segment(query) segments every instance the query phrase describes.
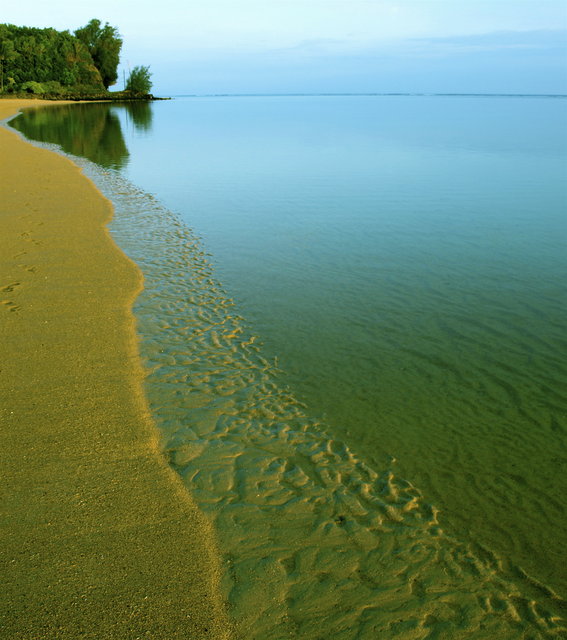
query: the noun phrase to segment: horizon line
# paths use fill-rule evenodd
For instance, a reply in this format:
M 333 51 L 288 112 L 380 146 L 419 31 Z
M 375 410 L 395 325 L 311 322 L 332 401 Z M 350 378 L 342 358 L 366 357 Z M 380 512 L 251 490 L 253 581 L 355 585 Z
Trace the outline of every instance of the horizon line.
M 314 93 L 310 92 L 268 93 L 261 92 L 255 93 L 234 93 L 223 92 L 219 93 L 203 93 L 175 94 L 170 97 L 177 98 L 197 98 L 220 97 L 398 97 L 507 97 L 516 98 L 529 97 L 552 98 L 567 98 L 567 94 L 561 93 L 492 93 L 470 92 L 318 92 Z

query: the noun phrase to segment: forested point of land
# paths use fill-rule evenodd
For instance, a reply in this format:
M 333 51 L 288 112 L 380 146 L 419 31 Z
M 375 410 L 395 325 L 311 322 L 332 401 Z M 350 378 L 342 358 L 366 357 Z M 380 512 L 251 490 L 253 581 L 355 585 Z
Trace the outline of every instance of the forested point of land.
M 39 28 L 0 24 L 0 95 L 35 95 L 43 97 L 90 98 L 108 98 L 117 94 L 109 93 L 108 88 L 116 83 L 122 39 L 117 29 L 94 18 L 85 26 L 72 33 L 51 28 Z M 141 92 L 120 92 L 121 98 L 130 97 Z M 151 87 L 149 79 L 144 93 L 148 94 Z

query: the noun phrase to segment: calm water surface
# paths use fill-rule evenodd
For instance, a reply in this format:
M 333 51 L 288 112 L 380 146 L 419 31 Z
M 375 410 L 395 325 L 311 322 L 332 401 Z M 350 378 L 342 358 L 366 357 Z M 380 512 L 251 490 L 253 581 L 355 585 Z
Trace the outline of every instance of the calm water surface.
M 342 442 L 369 469 L 389 469 L 417 490 L 424 505 L 434 505 L 441 528 L 480 557 L 485 553 L 504 575 L 531 585 L 532 596 L 557 615 L 563 614 L 567 588 L 565 567 L 567 470 L 567 100 L 541 97 L 307 96 L 190 98 L 127 107 L 88 104 L 28 113 L 13 123 L 27 135 L 62 145 L 66 152 L 85 157 L 153 195 L 192 229 L 231 305 L 259 340 L 263 357 L 278 364 L 278 385 L 290 392 L 310 420 L 320 422 L 332 441 Z M 154 396 L 155 409 L 167 405 L 163 389 Z

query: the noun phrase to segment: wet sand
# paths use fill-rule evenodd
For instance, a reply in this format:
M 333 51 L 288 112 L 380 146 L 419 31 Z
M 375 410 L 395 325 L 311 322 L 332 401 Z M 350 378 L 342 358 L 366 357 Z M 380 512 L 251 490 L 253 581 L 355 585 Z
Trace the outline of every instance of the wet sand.
M 105 227 L 113 212 L 110 204 L 67 158 L 32 146 L 5 128 L 0 128 L 0 409 L 3 488 L 0 549 L 3 583 L 0 598 L 0 638 L 27 638 L 228 638 L 230 633 L 218 586 L 220 571 L 212 530 L 197 510 L 186 489 L 158 452 L 157 437 L 142 390 L 144 372 L 140 364 L 131 305 L 142 286 L 141 272 L 114 244 Z M 36 101 L 1 100 L 0 120 L 23 107 L 40 104 Z

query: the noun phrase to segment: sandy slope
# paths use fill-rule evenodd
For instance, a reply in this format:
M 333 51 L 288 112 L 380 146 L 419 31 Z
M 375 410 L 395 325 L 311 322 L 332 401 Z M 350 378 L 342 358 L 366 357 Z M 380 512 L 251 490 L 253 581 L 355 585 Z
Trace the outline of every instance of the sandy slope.
M 35 148 L 4 127 L 0 130 L 0 441 L 2 465 L 0 537 L 2 584 L 0 591 L 0 638 L 59 638 L 228 638 L 228 625 L 217 587 L 219 569 L 212 533 L 177 478 L 161 458 L 142 392 L 143 373 L 138 358 L 131 304 L 142 284 L 140 270 L 116 247 L 104 226 L 113 212 L 110 205 L 70 161 L 51 152 Z M 4 118 L 35 101 L 0 100 L 0 119 Z

